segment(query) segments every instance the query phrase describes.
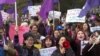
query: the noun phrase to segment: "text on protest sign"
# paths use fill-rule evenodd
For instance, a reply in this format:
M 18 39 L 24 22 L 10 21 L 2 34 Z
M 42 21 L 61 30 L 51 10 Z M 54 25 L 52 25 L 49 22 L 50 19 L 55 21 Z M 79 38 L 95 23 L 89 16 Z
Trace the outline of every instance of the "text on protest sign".
M 94 27 L 90 27 L 90 31 L 93 32 L 98 30 L 99 32 L 100 30 L 100 26 L 96 26 Z
M 80 13 L 81 9 L 71 9 L 67 11 L 66 20 L 67 24 L 68 23 L 80 22 L 84 23 L 85 21 L 85 16 L 83 17 L 78 17 L 79 13 Z
M 34 6 L 28 6 L 28 9 L 30 16 L 37 16 L 37 13 L 40 11 L 41 5 L 38 5 Z
M 48 17 L 50 19 L 60 19 L 61 13 L 60 11 L 50 11 Z
M 10 15 L 2 10 L 1 13 L 3 20 L 3 21 L 7 21 L 9 16 Z
M 56 47 L 52 47 L 48 48 L 40 49 L 40 55 L 43 56 L 51 56 L 52 54 L 56 49 Z

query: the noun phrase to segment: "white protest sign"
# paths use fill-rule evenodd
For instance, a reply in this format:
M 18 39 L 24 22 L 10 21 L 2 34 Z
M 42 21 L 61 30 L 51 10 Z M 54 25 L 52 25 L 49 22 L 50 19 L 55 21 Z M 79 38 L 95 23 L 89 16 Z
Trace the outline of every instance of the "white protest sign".
M 85 21 L 85 16 L 83 17 L 78 17 L 79 13 L 80 13 L 81 9 L 71 9 L 67 11 L 66 20 L 67 23 L 80 22 L 84 23 Z
M 9 16 L 10 15 L 2 10 L 1 13 L 3 20 L 4 21 L 6 21 L 8 18 Z
M 93 32 L 99 30 L 100 32 L 100 26 L 96 26 L 94 27 L 90 27 L 90 31 Z
M 50 11 L 48 17 L 50 19 L 60 19 L 61 13 L 60 11 Z
M 52 54 L 56 49 L 56 47 L 52 47 L 48 48 L 40 49 L 40 55 L 43 56 L 51 56 Z
M 40 11 L 41 5 L 38 5 L 34 6 L 28 6 L 28 9 L 30 16 L 37 16 L 37 13 Z

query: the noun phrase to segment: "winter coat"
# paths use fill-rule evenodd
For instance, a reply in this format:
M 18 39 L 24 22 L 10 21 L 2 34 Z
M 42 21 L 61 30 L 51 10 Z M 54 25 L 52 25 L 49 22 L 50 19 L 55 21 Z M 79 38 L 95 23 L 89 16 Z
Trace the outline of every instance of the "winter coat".
M 75 55 L 72 49 L 70 48 L 68 49 L 67 49 L 65 54 L 64 55 L 62 54 L 61 53 L 59 49 L 55 50 L 51 56 L 75 56 Z
M 21 48 L 17 48 L 17 49 L 19 56 L 40 56 L 39 50 L 37 48 L 33 47 L 30 49 L 29 49 L 26 47 L 19 47 Z M 19 50 L 18 51 L 18 49 L 19 49 Z
M 85 48 L 83 50 L 83 56 L 100 56 L 100 44 L 95 45 L 90 51 L 88 51 L 92 45 L 88 44 L 87 44 Z

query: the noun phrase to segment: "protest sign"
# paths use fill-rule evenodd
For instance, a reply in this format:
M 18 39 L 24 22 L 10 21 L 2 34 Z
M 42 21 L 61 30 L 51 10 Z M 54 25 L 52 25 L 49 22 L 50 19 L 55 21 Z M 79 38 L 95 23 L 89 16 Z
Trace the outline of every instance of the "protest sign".
M 93 32 L 98 30 L 99 32 L 100 30 L 100 26 L 96 26 L 94 27 L 90 27 L 90 31 Z
M 85 16 L 83 17 L 78 17 L 79 13 L 80 13 L 81 9 L 71 9 L 67 11 L 66 20 L 67 24 L 68 23 L 80 22 L 84 23 L 85 21 Z
M 40 49 L 40 55 L 43 56 L 51 56 L 52 54 L 56 49 L 56 47 L 52 47 L 48 48 Z
M 38 5 L 34 6 L 28 6 L 29 15 L 32 16 L 37 16 L 37 13 L 40 11 L 41 5 Z
M 50 19 L 60 19 L 61 13 L 60 11 L 50 11 L 48 17 Z
M 9 16 L 10 15 L 2 10 L 1 12 L 3 20 L 4 21 L 6 21 L 8 18 Z

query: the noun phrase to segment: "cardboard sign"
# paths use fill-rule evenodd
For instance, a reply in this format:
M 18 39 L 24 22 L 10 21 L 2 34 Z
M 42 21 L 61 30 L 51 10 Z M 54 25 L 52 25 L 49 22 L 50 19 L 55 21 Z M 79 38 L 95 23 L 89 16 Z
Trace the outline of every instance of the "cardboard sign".
M 96 26 L 94 27 L 90 27 L 90 31 L 93 32 L 98 30 L 99 32 L 100 30 L 100 26 Z
M 80 13 L 81 9 L 71 9 L 67 11 L 66 20 L 67 24 L 68 23 L 80 22 L 84 23 L 85 21 L 85 16 L 83 17 L 78 17 L 79 13 Z
M 29 15 L 32 16 L 37 16 L 37 13 L 40 11 L 41 5 L 38 5 L 34 6 L 28 6 Z
M 51 56 L 52 54 L 56 49 L 56 47 L 52 47 L 48 48 L 40 49 L 40 55 L 43 56 Z
M 50 19 L 60 19 L 61 13 L 60 11 L 50 11 L 48 17 Z

